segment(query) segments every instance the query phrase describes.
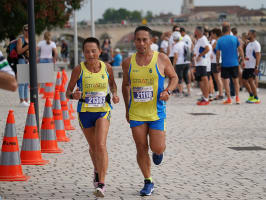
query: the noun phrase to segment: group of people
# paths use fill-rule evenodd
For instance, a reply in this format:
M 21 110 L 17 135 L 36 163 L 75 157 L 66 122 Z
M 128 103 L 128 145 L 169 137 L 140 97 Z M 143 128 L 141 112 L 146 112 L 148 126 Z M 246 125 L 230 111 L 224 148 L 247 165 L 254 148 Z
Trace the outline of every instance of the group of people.
M 151 28 L 144 26 L 140 26 L 135 29 L 134 38 L 136 53 L 123 60 L 122 64 L 123 74 L 122 91 L 125 107 L 126 119 L 131 129 L 137 152 L 137 162 L 144 178 L 144 185 L 140 192 L 140 196 L 150 196 L 154 190 L 154 183 L 151 172 L 151 160 L 148 152 L 151 148 L 153 164 L 158 165 L 162 162 L 166 144 L 166 103 L 174 91 L 183 92 L 182 82 L 184 78 L 187 85 L 187 95 L 190 95 L 190 85 L 193 75 L 199 83 L 202 93 L 202 97 L 196 104 L 201 105 L 208 105 L 215 84 L 219 93 L 215 99 L 223 99 L 223 87 L 227 97 L 223 104 L 232 104 L 229 82 L 233 83 L 236 96 L 236 104 L 240 103 L 239 94 L 239 65 L 243 68 L 242 78 L 249 94 L 248 103 L 259 103 L 255 80 L 260 60 L 260 46 L 256 38 L 256 30 L 250 30 L 248 34 L 248 40 L 243 43 L 236 37 L 232 35 L 229 23 L 223 23 L 222 29 L 216 28 L 210 31 L 204 31 L 203 27 L 197 26 L 194 33 L 195 38 L 191 39 L 183 27 L 174 26 L 172 33 L 165 33 L 159 49 L 157 42 L 158 38 L 153 37 Z M 73 69 L 66 93 L 66 98 L 78 100 L 77 109 L 80 127 L 89 145 L 89 153 L 94 167 L 93 184 L 95 188 L 95 195 L 99 197 L 105 197 L 105 178 L 108 166 L 108 155 L 106 145 L 112 110 L 111 101 L 115 104 L 120 103 L 112 68 L 109 62 L 103 62 L 102 52 L 109 52 L 107 42 L 101 47 L 98 38 L 90 37 L 84 40 L 82 47 L 85 60 Z M 40 62 L 55 62 L 57 52 L 48 32 L 38 46 L 37 51 L 40 51 Z M 26 63 L 28 54 L 28 34 L 27 26 L 23 27 L 23 36 L 18 39 L 17 50 L 20 56 L 19 63 Z M 20 86 L 21 101 L 27 101 L 24 87 Z M 169 84 L 165 87 L 164 83 L 167 76 Z M 6 68 L 7 73 L 12 77 L 10 70 Z M 0 62 L 4 60 L 0 55 Z M 0 72 L 0 80 L 3 73 Z
M 173 26 L 173 32 L 164 34 L 160 47 L 157 43 L 159 38 L 152 35 L 152 30 L 146 26 L 140 26 L 135 29 L 134 36 L 134 42 L 137 52 L 122 61 L 123 74 L 122 91 L 126 113 L 125 117 L 131 129 L 137 152 L 137 162 L 144 178 L 144 186 L 140 191 L 140 196 L 150 196 L 154 190 L 154 183 L 151 173 L 151 160 L 148 152 L 151 148 L 153 164 L 158 165 L 162 162 L 165 149 L 166 149 L 165 136 L 166 103 L 174 91 L 183 92 L 182 82 L 184 78 L 187 85 L 187 95 L 190 95 L 190 87 L 192 76 L 198 81 L 203 95 L 196 104 L 208 106 L 215 84 L 219 93 L 215 98 L 219 100 L 224 98 L 224 88 L 227 98 L 223 104 L 232 104 L 229 82 L 233 83 L 236 96 L 236 103 L 240 104 L 239 93 L 239 66 L 243 67 L 243 82 L 250 96 L 248 100 L 249 103 L 259 103 L 255 82 L 255 77 L 258 73 L 258 68 L 260 60 L 260 46 L 256 39 L 256 31 L 250 30 L 248 34 L 248 41 L 244 49 L 240 39 L 232 35 L 229 23 L 223 23 L 222 29 L 216 28 L 208 32 L 202 27 L 196 27 L 193 40 L 186 32 L 184 27 Z M 98 39 L 91 37 L 85 40 L 83 44 L 83 52 L 86 59 L 73 69 L 71 77 L 66 93 L 67 98 L 78 100 L 78 112 L 80 125 L 89 145 L 89 151 L 94 168 L 93 184 L 96 196 L 104 197 L 105 187 L 105 180 L 108 164 L 108 156 L 106 142 L 111 116 L 111 99 L 115 104 L 120 102 L 111 65 L 100 60 L 101 50 Z M 167 88 L 164 87 L 165 77 L 169 78 Z
M 238 37 L 236 28 L 231 28 L 229 23 L 226 22 L 222 24 L 222 28 L 215 28 L 211 30 L 200 26 L 196 27 L 192 38 L 187 34 L 184 27 L 174 26 L 171 32 L 165 32 L 162 36 L 162 41 L 159 49 L 169 57 L 175 69 L 179 79 L 178 85 L 175 91 L 179 97 L 182 93 L 185 96 L 191 96 L 191 83 L 194 79 L 198 82 L 203 96 L 197 102 L 198 105 L 208 105 L 213 100 L 221 100 L 225 98 L 223 104 L 232 104 L 232 96 L 235 97 L 236 104 L 240 104 L 239 92 L 243 85 L 249 93 L 249 97 L 246 102 L 249 103 L 261 103 L 257 93 L 259 66 L 261 55 L 261 47 L 259 43 L 256 39 L 256 30 L 249 30 L 248 34 L 243 33 L 244 38 Z M 186 84 L 187 93 L 183 92 L 183 79 Z M 156 45 L 152 44 L 151 49 Z M 224 89 L 226 97 L 224 97 Z M 216 91 L 218 94 L 214 95 Z

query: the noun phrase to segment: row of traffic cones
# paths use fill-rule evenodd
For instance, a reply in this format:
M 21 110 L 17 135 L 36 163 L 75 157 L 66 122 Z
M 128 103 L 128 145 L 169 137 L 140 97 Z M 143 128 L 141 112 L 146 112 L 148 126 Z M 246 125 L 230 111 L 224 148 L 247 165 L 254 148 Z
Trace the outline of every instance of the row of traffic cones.
M 54 95 L 53 106 L 51 103 L 49 94 L 46 98 L 45 106 L 41 128 L 41 146 L 40 144 L 34 107 L 34 103 L 31 103 L 29 108 L 25 126 L 23 139 L 21 152 L 19 157 L 19 149 L 15 126 L 15 121 L 13 112 L 11 109 L 8 115 L 2 147 L 2 155 L 0 159 L 0 181 L 26 181 L 29 177 L 23 174 L 21 165 L 46 165 L 49 161 L 42 159 L 42 153 L 61 153 L 64 151 L 60 149 L 59 150 L 57 142 L 68 142 L 70 139 L 66 135 L 65 130 L 72 130 L 75 128 L 70 124 L 71 108 L 74 113 L 73 107 L 68 108 L 68 103 L 65 96 L 65 89 L 67 78 L 59 80 L 57 76 L 56 87 Z

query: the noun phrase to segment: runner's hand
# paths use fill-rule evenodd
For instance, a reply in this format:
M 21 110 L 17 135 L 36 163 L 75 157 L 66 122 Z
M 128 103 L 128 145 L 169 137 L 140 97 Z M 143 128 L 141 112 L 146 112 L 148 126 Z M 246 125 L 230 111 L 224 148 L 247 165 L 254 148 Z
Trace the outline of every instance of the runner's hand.
M 257 76 L 259 73 L 259 69 L 255 69 L 254 74 Z
M 82 93 L 79 89 L 78 86 L 77 88 L 74 92 L 73 95 L 73 99 L 79 100 L 80 98 L 81 100 Z
M 167 91 L 165 91 L 165 90 L 161 92 L 160 96 L 160 100 L 167 101 L 169 101 L 167 100 L 171 97 L 170 96 Z
M 114 104 L 120 103 L 119 102 L 119 97 L 117 95 L 113 95 L 112 100 Z

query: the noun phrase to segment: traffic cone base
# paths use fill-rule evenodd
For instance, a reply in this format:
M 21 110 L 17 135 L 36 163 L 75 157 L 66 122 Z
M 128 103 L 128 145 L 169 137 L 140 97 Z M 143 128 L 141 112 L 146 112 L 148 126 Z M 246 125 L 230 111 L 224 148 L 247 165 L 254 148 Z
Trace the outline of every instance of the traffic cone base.
M 70 140 L 66 135 L 64 130 L 58 130 L 56 131 L 57 141 L 60 142 L 69 142 Z
M 42 141 L 41 148 L 41 152 L 44 153 L 62 153 L 63 151 L 63 150 L 59 148 L 55 149 L 54 150 L 54 146 L 57 146 L 57 141 Z
M 22 147 L 20 155 L 22 165 L 44 165 L 48 163 L 50 161 L 44 160 L 43 161 L 42 157 L 39 138 L 38 135 L 37 126 L 34 105 L 34 103 L 31 103 L 29 108 L 25 127 L 24 132 Z
M 2 166 L 4 165 L 0 166 L 0 181 L 27 181 L 30 177 L 26 175 L 18 173 L 16 172 L 22 172 L 22 169 L 21 165 L 9 166 Z M 9 174 L 13 174 L 9 176 L 6 175 Z
M 2 145 L 2 151 L 0 159 L 0 181 L 27 181 L 29 178 L 29 176 L 24 175 L 22 171 L 22 168 L 19 155 L 19 149 L 17 137 L 15 127 L 15 121 L 14 117 L 13 110 L 10 110 L 7 119 L 5 130 L 5 132 Z

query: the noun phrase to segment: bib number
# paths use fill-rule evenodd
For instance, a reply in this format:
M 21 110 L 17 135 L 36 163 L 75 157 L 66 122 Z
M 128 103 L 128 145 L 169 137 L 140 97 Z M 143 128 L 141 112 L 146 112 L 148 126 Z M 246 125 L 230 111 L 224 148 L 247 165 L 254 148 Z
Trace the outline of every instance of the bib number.
M 135 102 L 148 102 L 153 100 L 153 87 L 151 86 L 145 86 L 143 87 L 133 87 L 133 91 L 134 99 Z
M 105 92 L 87 92 L 85 98 L 85 107 L 103 107 L 105 106 L 105 102 L 106 94 Z

